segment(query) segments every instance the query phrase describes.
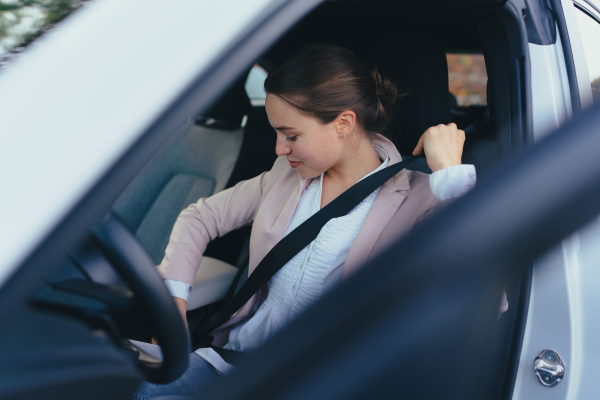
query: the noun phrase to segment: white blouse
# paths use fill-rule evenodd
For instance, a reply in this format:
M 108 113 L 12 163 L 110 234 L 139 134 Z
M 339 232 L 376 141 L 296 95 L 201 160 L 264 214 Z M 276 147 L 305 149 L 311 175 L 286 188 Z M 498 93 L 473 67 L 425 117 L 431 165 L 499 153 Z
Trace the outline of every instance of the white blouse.
M 379 187 L 351 211 L 347 215 L 330 220 L 322 229 L 316 239 L 297 254 L 270 279 L 268 297 L 254 315 L 247 319 L 236 324 L 229 334 L 229 341 L 223 348 L 245 352 L 251 352 L 259 348 L 273 335 L 320 299 L 323 293 L 340 282 L 346 257 L 360 228 L 381 188 Z M 323 175 L 313 179 L 301 195 L 295 212 L 285 234 L 288 234 L 314 214 L 320 210 Z M 474 165 L 464 165 L 461 171 L 445 171 L 446 174 L 454 172 L 455 178 L 445 177 L 439 181 L 444 196 L 437 200 L 443 200 L 465 192 L 475 184 Z M 211 348 L 205 348 L 195 351 L 214 366 L 222 374 L 228 374 L 234 367 L 227 363 Z M 361 180 L 386 167 L 389 161 L 387 154 L 381 147 L 375 146 L 378 156 L 384 160 L 379 167 L 361 179 Z M 455 191 L 443 184 L 449 180 L 454 182 Z

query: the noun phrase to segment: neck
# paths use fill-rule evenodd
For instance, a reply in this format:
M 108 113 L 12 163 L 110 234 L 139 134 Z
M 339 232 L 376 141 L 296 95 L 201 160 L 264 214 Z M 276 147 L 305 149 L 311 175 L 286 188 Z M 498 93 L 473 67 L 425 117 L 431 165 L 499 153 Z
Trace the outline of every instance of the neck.
M 337 184 L 349 187 L 357 183 L 358 181 L 381 165 L 381 163 L 375 150 L 369 139 L 361 134 L 355 143 L 348 143 L 347 150 L 344 157 L 342 157 L 338 163 L 325 172 L 325 176 L 328 180 Z

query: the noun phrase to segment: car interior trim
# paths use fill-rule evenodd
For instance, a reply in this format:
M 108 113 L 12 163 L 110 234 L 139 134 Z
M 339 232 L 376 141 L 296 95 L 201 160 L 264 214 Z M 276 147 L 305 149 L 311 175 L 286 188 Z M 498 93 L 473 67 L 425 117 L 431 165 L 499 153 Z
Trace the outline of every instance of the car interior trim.
M 557 24 L 559 33 L 561 37 L 561 42 L 563 50 L 565 63 L 567 71 L 567 75 L 569 80 L 569 85 L 571 96 L 571 100 L 573 115 L 574 117 L 582 113 L 582 107 L 573 53 L 570 42 L 570 39 L 566 22 L 563 7 L 561 0 L 549 0 L 553 10 Z

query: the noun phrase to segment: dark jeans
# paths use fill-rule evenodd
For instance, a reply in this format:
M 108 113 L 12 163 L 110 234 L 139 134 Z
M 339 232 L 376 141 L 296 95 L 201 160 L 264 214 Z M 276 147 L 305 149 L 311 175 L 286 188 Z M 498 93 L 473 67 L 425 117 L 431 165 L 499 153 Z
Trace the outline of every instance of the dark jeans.
M 199 398 L 201 394 L 206 392 L 208 388 L 214 384 L 220 377 L 214 367 L 196 353 L 191 353 L 188 368 L 180 378 L 168 384 L 154 384 L 145 382 L 139 387 L 137 392 L 132 396 L 132 400 L 146 400 L 161 396 L 172 395 L 187 396 Z M 135 342 L 140 348 L 157 357 L 163 357 L 159 346 L 141 342 Z

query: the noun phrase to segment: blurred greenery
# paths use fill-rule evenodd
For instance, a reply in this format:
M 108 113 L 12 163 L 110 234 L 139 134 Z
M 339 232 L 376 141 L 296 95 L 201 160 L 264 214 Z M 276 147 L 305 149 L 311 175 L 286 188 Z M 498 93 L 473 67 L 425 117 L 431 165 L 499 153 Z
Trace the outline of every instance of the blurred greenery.
M 0 0 L 0 39 L 4 52 L 13 52 L 17 49 L 25 47 L 30 43 L 87 1 L 85 0 Z M 23 27 L 24 19 L 28 19 L 29 26 Z

